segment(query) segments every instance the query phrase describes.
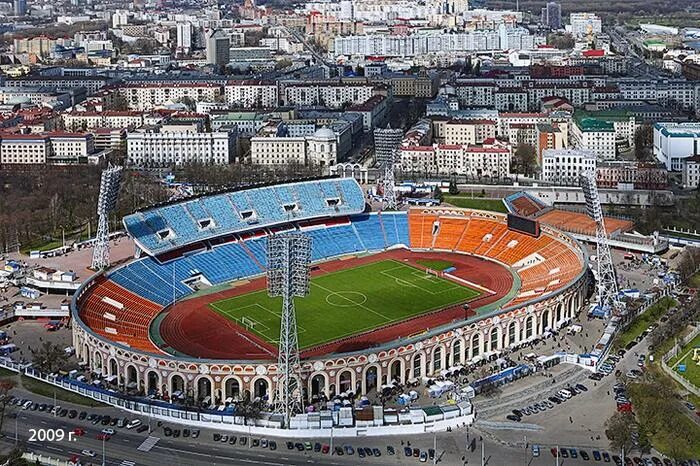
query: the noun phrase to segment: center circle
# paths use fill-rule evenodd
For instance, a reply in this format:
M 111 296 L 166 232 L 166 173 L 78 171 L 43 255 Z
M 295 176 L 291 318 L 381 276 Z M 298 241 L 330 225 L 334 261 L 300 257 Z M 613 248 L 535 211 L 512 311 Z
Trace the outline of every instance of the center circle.
M 364 304 L 367 300 L 367 296 L 361 292 L 351 291 L 343 291 L 339 292 L 333 292 L 328 294 L 325 299 L 328 304 L 337 307 L 351 307 Z

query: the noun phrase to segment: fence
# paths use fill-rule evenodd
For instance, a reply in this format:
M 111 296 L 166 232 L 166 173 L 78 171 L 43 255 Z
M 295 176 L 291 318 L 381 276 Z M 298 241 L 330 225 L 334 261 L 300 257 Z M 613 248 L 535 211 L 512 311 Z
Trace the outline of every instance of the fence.
M 700 326 L 696 326 L 694 330 L 688 335 L 675 344 L 662 358 L 662 369 L 677 382 L 690 392 L 700 397 L 700 387 L 698 387 L 693 384 L 674 371 L 671 367 L 668 366 L 667 362 L 674 357 L 677 356 L 682 346 L 693 340 L 696 336 L 700 334 Z
M 260 419 L 249 420 L 231 413 L 191 409 L 154 400 L 150 402 L 142 399 L 137 400 L 117 393 L 95 387 L 70 379 L 44 374 L 26 365 L 20 365 L 6 358 L 0 360 L 0 366 L 57 387 L 147 418 L 150 424 L 152 419 L 188 425 L 192 427 L 211 428 L 254 435 L 262 435 L 297 438 L 302 437 L 316 438 L 329 437 L 332 431 L 336 437 L 346 437 L 396 435 L 406 435 L 445 430 L 448 427 L 455 427 L 465 424 L 471 424 L 474 420 L 474 411 L 470 403 L 456 411 L 455 405 L 437 406 L 429 406 L 430 415 L 420 407 L 413 407 L 400 422 L 391 423 L 383 419 L 373 426 L 350 425 L 344 426 L 340 424 L 340 413 L 336 411 L 331 412 L 335 422 L 332 426 L 313 425 L 309 422 L 305 428 L 283 429 L 282 416 L 264 412 Z M 441 413 L 435 412 L 436 407 Z

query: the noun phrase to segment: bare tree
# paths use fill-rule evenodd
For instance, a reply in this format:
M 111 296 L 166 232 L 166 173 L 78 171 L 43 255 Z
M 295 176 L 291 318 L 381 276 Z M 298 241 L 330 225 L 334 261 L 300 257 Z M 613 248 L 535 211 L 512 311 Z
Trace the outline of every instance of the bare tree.
M 16 387 L 16 381 L 12 379 L 8 378 L 2 378 L 0 381 L 0 432 L 2 432 L 5 416 L 10 408 L 15 405 L 10 403 L 10 391 Z

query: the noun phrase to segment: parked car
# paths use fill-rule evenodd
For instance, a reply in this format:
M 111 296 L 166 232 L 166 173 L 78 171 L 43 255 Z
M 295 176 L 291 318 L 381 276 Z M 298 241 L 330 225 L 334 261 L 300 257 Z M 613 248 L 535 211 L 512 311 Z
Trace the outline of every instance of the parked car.
M 272 440 L 269 443 L 269 449 L 273 451 L 274 451 L 278 448 L 277 447 L 276 441 Z M 328 451 L 324 452 L 327 453 L 327 452 Z
M 531 449 L 533 457 L 539 457 L 540 455 L 540 450 L 539 445 L 533 444 L 535 445 L 532 445 Z
M 96 453 L 92 450 L 87 449 L 83 449 L 80 453 L 84 456 L 91 457 L 95 457 L 96 455 Z
M 149 429 L 150 428 L 146 425 L 140 425 L 136 430 L 137 433 L 141 433 Z
M 424 451 L 420 453 L 419 460 L 421 462 L 427 462 L 427 453 Z
M 132 420 L 126 424 L 126 428 L 128 429 L 132 429 L 141 425 L 142 423 L 143 422 L 139 419 L 134 419 Z

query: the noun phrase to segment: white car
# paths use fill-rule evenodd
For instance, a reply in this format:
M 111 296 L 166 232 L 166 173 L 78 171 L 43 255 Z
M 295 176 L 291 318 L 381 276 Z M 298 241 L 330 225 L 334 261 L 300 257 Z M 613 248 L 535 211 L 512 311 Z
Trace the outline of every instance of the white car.
M 131 429 L 140 426 L 142 423 L 142 421 L 138 419 L 133 419 L 135 420 L 130 421 L 126 426 L 127 429 Z
M 95 457 L 96 455 L 96 454 L 93 450 L 85 449 L 81 451 L 81 454 L 84 456 L 91 457 Z
M 101 431 L 103 434 L 108 435 L 110 436 L 115 434 L 115 430 L 110 428 L 106 428 Z

